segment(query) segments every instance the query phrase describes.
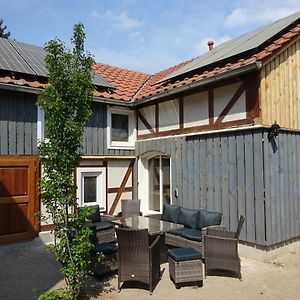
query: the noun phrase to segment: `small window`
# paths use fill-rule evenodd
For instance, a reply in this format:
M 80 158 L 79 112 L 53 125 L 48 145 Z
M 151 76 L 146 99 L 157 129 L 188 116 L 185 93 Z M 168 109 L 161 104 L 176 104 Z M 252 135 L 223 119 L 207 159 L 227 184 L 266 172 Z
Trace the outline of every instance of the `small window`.
M 97 181 L 96 183 L 97 177 L 98 176 L 85 176 L 83 177 L 84 185 L 83 189 L 84 193 L 83 197 L 84 203 L 98 202 L 97 201 L 97 194 L 96 187 Z
M 78 205 L 81 206 L 99 205 L 101 211 L 106 211 L 106 169 L 103 167 L 77 167 L 76 170 L 77 197 L 78 201 Z
M 111 117 L 112 121 L 111 132 L 111 140 L 114 141 L 128 142 L 129 136 L 128 127 L 129 129 L 128 123 L 129 125 L 129 120 L 128 115 L 117 114 L 113 113 Z
M 108 149 L 134 149 L 135 138 L 134 117 L 134 112 L 130 110 L 115 108 L 108 108 L 107 127 L 107 145 Z

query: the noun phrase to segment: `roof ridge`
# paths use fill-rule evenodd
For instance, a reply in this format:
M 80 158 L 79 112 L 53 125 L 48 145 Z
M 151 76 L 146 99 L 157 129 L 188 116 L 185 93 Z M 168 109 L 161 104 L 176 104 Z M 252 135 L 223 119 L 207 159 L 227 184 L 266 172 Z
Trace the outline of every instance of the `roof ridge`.
M 130 101 L 133 102 L 135 101 L 138 95 L 143 89 L 152 77 L 154 75 L 150 75 L 147 80 L 144 80 L 146 81 L 142 84 L 141 85 L 139 88 L 132 97 Z

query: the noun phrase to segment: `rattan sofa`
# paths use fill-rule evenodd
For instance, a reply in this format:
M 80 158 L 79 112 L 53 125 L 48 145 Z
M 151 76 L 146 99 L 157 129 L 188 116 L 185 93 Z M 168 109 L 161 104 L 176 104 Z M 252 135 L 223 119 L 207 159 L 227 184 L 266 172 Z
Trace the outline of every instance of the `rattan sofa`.
M 147 217 L 157 218 L 161 219 L 161 220 L 184 225 L 184 228 L 174 229 L 171 230 L 165 234 L 165 244 L 176 247 L 192 248 L 199 252 L 203 253 L 202 235 L 206 228 L 210 227 L 221 230 L 225 229 L 224 225 L 220 225 L 222 217 L 222 213 L 218 212 L 212 212 L 200 209 L 200 210 L 184 208 L 179 206 L 174 205 L 164 204 L 163 211 L 162 215 L 151 215 Z

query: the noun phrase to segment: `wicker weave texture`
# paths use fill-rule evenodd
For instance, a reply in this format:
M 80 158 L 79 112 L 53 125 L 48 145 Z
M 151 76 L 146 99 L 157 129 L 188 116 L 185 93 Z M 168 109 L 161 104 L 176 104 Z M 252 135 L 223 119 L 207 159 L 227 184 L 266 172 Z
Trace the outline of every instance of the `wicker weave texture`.
M 165 243 L 172 246 L 186 248 L 192 248 L 198 252 L 202 252 L 203 245 L 202 242 L 197 241 L 193 241 L 182 237 L 178 235 L 166 233 L 165 236 Z
M 121 202 L 121 213 L 122 217 L 130 217 L 136 215 L 140 215 L 140 204 L 141 200 L 140 199 L 134 200 L 136 199 L 122 199 Z
M 206 227 L 202 229 L 202 241 L 194 241 L 181 236 L 169 233 L 166 233 L 165 238 L 165 243 L 172 246 L 177 247 L 188 248 L 192 248 L 197 251 L 203 253 L 203 236 L 207 234 L 207 229 L 212 229 L 222 231 L 226 230 L 224 225 L 214 225 L 212 226 Z
M 238 226 L 237 232 L 225 231 L 227 230 L 221 231 L 215 229 L 209 228 L 207 230 L 203 236 L 204 244 L 205 275 L 208 275 L 209 272 L 215 270 L 229 271 L 235 273 L 241 280 L 241 268 L 240 259 L 238 253 L 238 240 L 241 229 L 244 222 L 243 216 L 241 216 Z
M 96 232 L 98 243 L 113 242 L 116 240 L 115 230 L 113 227 L 112 229 L 108 229 Z
M 104 259 L 99 262 L 94 255 L 92 258 L 91 265 L 92 263 L 92 270 L 95 275 L 99 276 L 104 274 L 107 273 L 116 271 L 118 268 L 118 255 L 116 251 L 115 253 L 107 254 L 105 255 Z
M 169 256 L 169 273 L 175 284 L 179 283 L 188 282 L 193 282 L 202 281 L 203 279 L 203 270 L 202 263 L 201 259 L 195 260 L 177 262 L 174 260 Z
M 160 277 L 160 249 L 159 236 L 150 244 L 149 241 L 148 229 L 137 229 L 117 228 L 116 230 L 119 249 L 119 259 L 118 282 L 118 287 L 119 291 L 121 282 L 130 281 L 139 281 L 148 284 L 151 294 L 155 285 L 158 281 Z

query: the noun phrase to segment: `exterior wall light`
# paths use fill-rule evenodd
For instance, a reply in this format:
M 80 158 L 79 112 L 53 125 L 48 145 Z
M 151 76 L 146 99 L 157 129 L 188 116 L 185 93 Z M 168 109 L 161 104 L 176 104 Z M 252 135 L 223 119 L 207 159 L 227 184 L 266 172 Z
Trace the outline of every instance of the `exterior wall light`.
M 274 121 L 274 125 L 273 123 L 270 128 L 268 130 L 268 138 L 269 142 L 274 142 L 279 133 L 280 127 L 276 122 L 277 121 Z

